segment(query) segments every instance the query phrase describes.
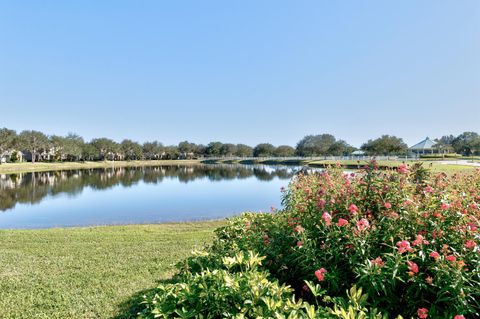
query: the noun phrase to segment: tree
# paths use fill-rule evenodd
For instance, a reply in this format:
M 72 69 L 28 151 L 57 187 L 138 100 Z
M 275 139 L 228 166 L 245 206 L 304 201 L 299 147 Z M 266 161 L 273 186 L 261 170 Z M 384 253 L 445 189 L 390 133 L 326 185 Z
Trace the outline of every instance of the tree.
M 382 136 L 374 140 L 369 140 L 361 146 L 361 149 L 365 151 L 371 155 L 388 155 L 403 154 L 408 151 L 408 146 L 404 143 L 402 139 L 395 136 L 386 135 L 382 135 Z
M 294 155 L 295 154 L 295 150 L 293 147 L 286 145 L 281 145 L 277 147 L 274 152 L 274 155 L 278 157 L 289 157 Z
M 167 159 L 178 159 L 180 154 L 177 146 L 171 145 L 173 146 L 166 146 L 164 149 L 165 155 Z
M 98 158 L 102 160 L 106 160 L 108 154 L 114 154 L 117 150 L 117 144 L 113 140 L 106 138 L 99 138 L 91 140 L 91 144 L 97 149 Z
M 262 144 L 258 144 L 253 150 L 253 153 L 254 157 L 265 157 L 274 156 L 275 152 L 275 148 L 272 144 L 266 143 L 260 143 Z
M 188 158 L 194 156 L 198 149 L 197 145 L 195 143 L 191 143 L 187 141 L 183 141 L 185 142 L 180 142 L 178 146 L 178 149 L 181 154 L 183 158 Z
M 18 137 L 19 145 L 20 146 L 31 153 L 31 157 L 32 163 L 35 163 L 37 155 L 43 150 L 47 150 L 49 146 L 49 141 L 47 136 L 41 132 L 32 130 L 25 130 L 20 133 Z
M 66 156 L 65 155 L 65 151 L 66 145 L 67 143 L 65 138 L 61 136 L 53 135 L 50 138 L 50 144 L 52 145 L 54 152 L 55 156 L 55 160 L 58 160 L 63 161 Z
M 81 158 L 82 154 L 82 150 L 85 143 L 82 137 L 74 133 L 69 133 L 65 138 L 65 153 L 67 157 L 68 160 L 78 160 Z
M 236 146 L 236 150 L 235 155 L 239 157 L 249 157 L 253 155 L 253 148 L 247 145 L 243 144 L 237 144 Z
M 327 152 L 331 155 L 338 156 L 342 156 L 347 155 L 351 153 L 356 149 L 345 141 L 343 140 L 338 140 L 330 146 Z
M 206 152 L 207 155 L 212 157 L 215 156 L 220 156 L 221 154 L 221 148 L 223 144 L 220 142 L 212 142 L 207 145 Z
M 220 148 L 220 153 L 222 156 L 226 156 L 229 157 L 234 155 L 236 151 L 236 145 L 229 143 L 224 143 Z
M 5 128 L 1 128 L 3 129 L 0 129 L 0 159 L 4 152 L 6 151 L 13 148 L 14 146 L 15 141 L 16 137 L 16 131 Z M 1 160 L 0 163 L 1 165 Z
M 320 135 L 310 135 L 306 136 L 301 140 L 298 143 L 296 147 L 296 153 L 301 156 L 311 156 L 330 155 L 329 151 L 332 146 L 336 141 L 335 137 L 330 134 L 322 134 Z
M 128 139 L 124 139 L 120 144 L 120 152 L 125 156 L 123 157 L 127 160 L 137 160 L 141 159 L 143 155 L 143 151 L 142 148 L 139 143 L 133 141 Z
M 99 154 L 98 150 L 93 144 L 89 143 L 85 143 L 82 147 L 81 152 L 81 156 L 83 160 L 92 160 L 99 159 Z
M 455 136 L 451 135 L 447 135 L 445 136 L 441 136 L 443 137 L 434 140 L 436 143 L 433 147 L 436 149 L 440 152 L 447 153 L 453 152 L 454 150 L 452 144 L 455 139 Z
M 164 152 L 164 148 L 163 144 L 158 142 L 159 141 L 155 141 L 151 142 L 146 142 L 144 143 L 142 148 L 144 157 L 147 159 L 152 160 L 156 160 L 161 159 Z
M 452 145 L 456 153 L 462 154 L 466 156 L 469 156 L 474 154 L 478 154 L 480 151 L 480 135 L 475 132 L 464 132 L 458 136 L 452 141 Z

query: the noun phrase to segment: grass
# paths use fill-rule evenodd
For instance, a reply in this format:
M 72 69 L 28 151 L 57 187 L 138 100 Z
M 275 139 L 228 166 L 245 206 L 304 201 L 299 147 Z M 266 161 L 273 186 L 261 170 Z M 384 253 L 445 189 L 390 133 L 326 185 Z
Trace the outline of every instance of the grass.
M 428 161 L 423 160 L 419 161 L 406 161 L 405 163 L 411 165 L 415 163 L 423 163 L 423 166 L 430 169 L 433 172 L 443 172 L 448 174 L 461 173 L 466 173 L 470 172 L 474 170 L 479 167 L 465 165 L 449 164 L 445 164 L 439 163 L 435 161 Z M 348 167 L 352 168 L 365 165 L 368 161 L 360 161 L 360 165 L 357 161 L 351 160 L 346 161 L 313 161 L 308 163 L 308 165 L 313 166 L 318 166 L 333 165 L 339 163 Z M 402 161 L 394 160 L 388 161 L 382 160 L 377 162 L 380 167 L 393 168 L 397 167 L 404 162 Z
M 62 170 L 81 169 L 98 168 L 121 167 L 129 167 L 152 166 L 167 165 L 190 164 L 196 164 L 200 162 L 199 160 L 143 160 L 139 161 L 114 161 L 84 162 L 61 162 L 47 163 L 43 162 L 33 163 L 28 162 L 18 163 L 5 163 L 0 165 L 0 174 L 34 172 Z
M 0 230 L 0 318 L 129 318 L 133 313 L 128 310 L 132 303 L 138 302 L 143 290 L 155 287 L 159 280 L 170 278 L 173 270 L 172 265 L 186 257 L 195 247 L 199 248 L 211 239 L 214 229 L 222 224 L 221 220 L 208 222 L 178 223 L 151 225 L 108 226 L 81 228 L 64 228 L 40 230 Z

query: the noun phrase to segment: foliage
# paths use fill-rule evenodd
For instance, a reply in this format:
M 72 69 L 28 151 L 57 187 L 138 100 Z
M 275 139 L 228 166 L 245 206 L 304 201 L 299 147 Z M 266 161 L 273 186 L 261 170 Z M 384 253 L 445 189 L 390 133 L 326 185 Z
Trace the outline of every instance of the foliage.
M 15 139 L 16 137 L 16 131 L 5 128 L 1 128 L 0 131 L 0 155 L 2 155 L 4 151 L 8 150 L 9 148 L 13 148 Z
M 475 132 L 464 132 L 455 138 L 451 143 L 455 151 L 459 153 L 463 154 L 467 156 L 480 154 L 480 135 Z
M 258 271 L 266 270 L 271 281 L 292 287 L 297 305 L 303 300 L 303 311 L 314 306 L 313 317 L 328 318 L 325 313 L 338 318 L 392 318 L 397 316 L 427 318 L 452 318 L 457 315 L 477 318 L 480 314 L 480 255 L 479 251 L 480 192 L 480 170 L 472 174 L 448 177 L 444 174 L 433 175 L 421 165 L 409 167 L 403 164 L 397 170 L 379 171 L 373 161 L 362 173 L 344 174 L 341 170 L 333 168 L 317 174 L 298 175 L 283 192 L 284 210 L 271 214 L 246 214 L 230 220 L 228 225 L 217 230 L 216 239 L 205 255 L 192 256 L 180 265 L 179 284 L 188 287 L 208 272 L 224 269 L 223 258 L 249 252 L 265 257 Z M 184 307 L 186 312 L 202 309 L 192 305 Z M 203 299 L 201 293 L 196 299 Z
M 221 258 L 222 268 L 211 270 L 207 268 L 197 273 L 188 273 L 183 276 L 184 282 L 177 284 L 167 284 L 159 286 L 152 297 L 148 296 L 144 302 L 145 308 L 139 318 L 196 318 L 200 317 L 207 318 L 270 318 L 282 316 L 284 318 L 298 318 L 302 315 L 301 311 L 304 304 L 295 302 L 290 288 L 275 281 L 270 281 L 267 272 L 258 268 L 264 258 L 250 252 L 248 253 L 238 253 L 234 256 Z
M 354 149 L 343 140 L 336 140 L 334 136 L 330 134 L 322 134 L 320 135 L 306 135 L 303 139 L 299 141 L 296 147 L 296 153 L 300 156 L 313 156 L 330 155 L 334 155 L 338 156 L 348 154 Z
M 294 156 L 295 154 L 295 150 L 293 147 L 286 145 L 279 145 L 275 150 L 274 155 L 280 157 L 287 157 Z
M 386 135 L 382 135 L 382 136 L 374 140 L 369 140 L 361 146 L 361 149 L 365 151 L 371 155 L 385 155 L 404 154 L 408 151 L 408 146 L 404 143 L 402 139 L 395 136 Z
M 445 154 L 420 154 L 420 158 L 425 159 L 434 159 L 457 158 L 461 158 L 461 155 L 456 153 L 447 153 Z
M 368 296 L 354 286 L 347 293 L 347 298 L 330 299 L 331 307 L 316 307 L 301 300 L 296 301 L 291 288 L 270 277 L 269 273 L 260 267 L 264 258 L 250 251 L 245 252 L 241 251 L 232 256 L 223 256 L 201 252 L 196 252 L 189 262 L 196 263 L 195 270 L 188 268 L 176 278 L 177 283 L 162 284 L 152 293 L 144 296 L 143 308 L 138 317 L 139 319 L 158 318 L 286 318 L 297 319 L 332 318 L 357 319 L 365 318 L 380 319 L 387 318 L 376 309 L 370 309 L 366 308 Z M 318 284 L 304 283 L 318 296 L 323 295 Z
M 39 152 L 43 151 L 47 149 L 49 144 L 48 137 L 41 132 L 32 130 L 27 132 L 27 130 L 21 132 L 18 137 L 18 144 L 21 148 L 29 151 L 31 155 L 32 162 L 35 162 L 37 156 L 38 156 Z
M 295 149 L 288 145 L 281 145 L 277 147 L 269 143 L 262 143 L 253 147 L 243 144 L 224 143 L 217 141 L 204 145 L 187 141 L 183 141 L 175 145 L 164 145 L 157 141 L 149 141 L 142 144 L 126 139 L 119 143 L 109 138 L 95 138 L 86 143 L 83 138 L 71 132 L 66 136 L 47 136 L 43 133 L 36 131 L 24 131 L 17 135 L 16 131 L 5 128 L 0 128 L 0 157 L 8 157 L 14 151 L 34 153 L 33 161 L 85 161 L 156 160 L 189 159 L 203 157 L 291 157 L 295 155 L 305 157 L 328 156 L 348 156 L 356 149 L 345 141 L 337 138 L 330 134 L 307 135 L 298 142 Z M 480 136 L 474 132 L 465 132 L 457 136 L 444 136 L 436 140 L 435 149 L 440 153 L 445 153 L 442 157 L 452 157 L 448 153 L 455 151 L 459 154 L 468 155 L 480 154 Z M 366 150 L 369 155 L 397 155 L 406 153 L 407 147 L 403 140 L 394 136 L 385 135 L 374 140 L 370 140 L 362 145 L 362 149 Z M 421 156 L 427 158 L 436 158 L 441 155 L 436 154 L 431 157 L 427 155 Z
M 263 157 L 274 156 L 276 150 L 274 146 L 272 144 L 266 143 L 261 143 L 254 147 L 253 151 L 253 155 L 256 157 Z
M 126 160 L 138 160 L 142 158 L 143 154 L 143 152 L 142 147 L 138 143 L 128 139 L 126 139 L 122 141 L 120 145 L 120 149 L 123 155 Z
M 248 157 L 253 156 L 253 148 L 247 145 L 243 144 L 237 144 L 236 149 L 236 153 L 235 155 L 239 157 Z

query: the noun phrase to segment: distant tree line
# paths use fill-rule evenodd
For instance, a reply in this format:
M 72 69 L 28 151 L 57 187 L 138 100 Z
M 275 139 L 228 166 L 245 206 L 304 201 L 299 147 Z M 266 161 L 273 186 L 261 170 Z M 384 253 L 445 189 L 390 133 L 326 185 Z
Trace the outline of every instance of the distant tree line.
M 88 142 L 76 134 L 71 133 L 65 136 L 52 135 L 48 136 L 42 132 L 31 130 L 25 130 L 19 133 L 7 128 L 1 128 L 0 133 L 0 159 L 7 159 L 12 162 L 23 160 L 34 162 L 39 161 L 91 161 L 114 160 L 136 160 L 185 159 L 210 157 L 284 157 L 299 156 L 303 157 L 324 156 L 341 156 L 350 155 L 356 148 L 330 134 L 308 135 L 301 139 L 295 147 L 287 145 L 275 146 L 269 143 L 261 143 L 253 147 L 243 144 L 224 143 L 216 141 L 206 145 L 193 143 L 186 141 L 181 142 L 177 145 L 164 145 L 156 140 L 141 144 L 127 138 L 119 143 L 109 138 L 95 138 Z M 449 135 L 441 137 L 435 140 L 435 148 L 440 152 L 454 152 L 459 154 L 468 155 L 480 154 L 480 137 L 478 133 L 472 132 L 465 132 L 457 136 Z M 408 147 L 400 137 L 385 135 L 378 138 L 369 140 L 359 148 L 368 155 L 404 155 L 408 153 Z

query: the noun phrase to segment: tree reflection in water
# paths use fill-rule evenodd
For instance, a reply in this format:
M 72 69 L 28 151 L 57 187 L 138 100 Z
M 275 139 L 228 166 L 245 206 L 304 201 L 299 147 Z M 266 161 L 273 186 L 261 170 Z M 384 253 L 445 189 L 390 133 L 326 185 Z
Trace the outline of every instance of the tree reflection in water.
M 186 165 L 147 167 L 132 167 L 97 169 L 71 170 L 46 172 L 24 173 L 20 174 L 0 175 L 0 211 L 5 211 L 14 207 L 18 203 L 26 203 L 33 204 L 41 202 L 46 196 L 54 196 L 58 194 L 68 194 L 72 196 L 79 195 L 86 186 L 96 190 L 104 190 L 118 185 L 129 187 L 142 181 L 149 184 L 161 183 L 165 179 L 175 179 L 181 182 L 186 183 L 199 179 L 207 179 L 213 182 L 225 180 L 243 179 L 254 177 L 261 181 L 269 181 L 275 178 L 284 179 L 290 179 L 298 169 L 294 167 L 280 166 L 248 165 L 207 164 L 203 165 L 184 166 Z

